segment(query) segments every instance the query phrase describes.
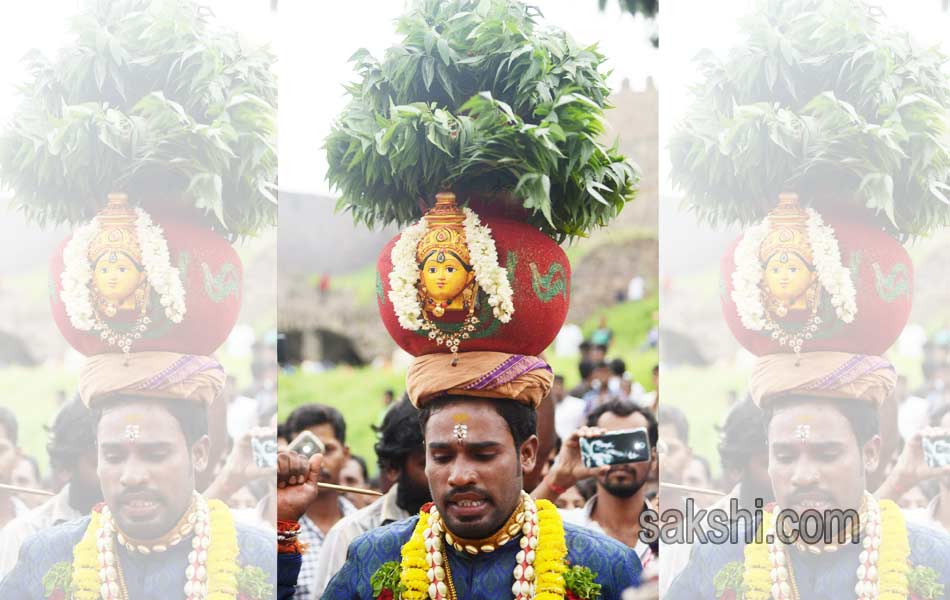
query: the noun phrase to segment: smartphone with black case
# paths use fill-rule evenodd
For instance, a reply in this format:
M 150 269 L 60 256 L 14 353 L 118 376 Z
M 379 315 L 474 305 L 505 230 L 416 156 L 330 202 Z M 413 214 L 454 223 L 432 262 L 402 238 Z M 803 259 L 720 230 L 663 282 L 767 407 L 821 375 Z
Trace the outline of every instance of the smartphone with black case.
M 594 468 L 619 464 L 650 461 L 651 457 L 651 449 L 647 429 L 642 428 L 612 432 L 598 437 L 580 437 L 580 446 L 582 461 L 587 468 Z

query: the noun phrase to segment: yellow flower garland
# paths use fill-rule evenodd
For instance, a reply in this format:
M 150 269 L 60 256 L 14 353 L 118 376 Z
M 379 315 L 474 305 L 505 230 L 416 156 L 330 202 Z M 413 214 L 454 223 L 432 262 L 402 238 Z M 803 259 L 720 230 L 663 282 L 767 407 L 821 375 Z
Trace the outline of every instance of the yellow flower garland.
M 565 582 L 562 574 L 568 569 L 565 561 L 567 554 L 567 548 L 564 529 L 560 515 L 557 510 L 556 506 L 547 500 L 535 500 L 537 508 L 538 520 L 540 530 L 534 566 L 536 575 L 536 591 L 535 600 L 559 600 L 565 597 Z
M 401 552 L 402 559 L 401 564 L 400 583 L 406 588 L 401 595 L 402 600 L 426 600 L 428 596 L 427 564 L 425 558 L 426 551 L 423 536 L 429 522 L 429 513 L 423 509 L 420 513 L 418 522 L 409 541 L 402 547 Z
M 535 600 L 562 600 L 565 596 L 565 582 L 562 574 L 568 569 L 565 562 L 567 552 L 565 534 L 561 518 L 554 504 L 546 500 L 536 500 L 539 529 L 538 544 L 534 565 L 536 581 L 536 591 Z M 427 566 L 425 558 L 426 550 L 423 536 L 429 524 L 429 513 L 421 510 L 418 522 L 409 540 L 401 549 L 401 563 L 400 582 L 405 588 L 401 595 L 401 600 L 425 600 L 429 598 L 428 589 Z
M 207 566 L 208 574 L 208 600 L 233 600 L 238 594 L 237 576 L 238 570 L 237 559 L 239 552 L 236 529 L 229 509 L 223 502 L 211 499 L 208 503 L 210 515 L 211 543 L 208 552 Z M 72 585 L 75 591 L 72 597 L 76 600 L 100 600 L 100 582 L 97 540 L 98 531 L 102 525 L 102 518 L 99 512 L 94 511 L 81 541 L 73 549 L 73 560 Z
M 878 568 L 879 578 L 879 600 L 906 600 L 909 590 L 909 582 L 908 578 L 910 549 L 908 535 L 903 513 L 894 502 L 887 500 L 879 501 L 881 516 L 882 540 L 879 552 Z
M 210 516 L 211 543 L 208 550 L 207 564 L 208 578 L 208 591 L 207 600 L 233 600 L 238 594 L 237 575 L 239 570 L 237 560 L 239 552 L 237 541 L 237 534 L 232 514 L 227 506 L 219 500 L 209 500 L 208 504 Z
M 81 540 L 73 549 L 73 559 L 72 586 L 75 590 L 73 595 L 76 600 L 99 600 L 100 596 L 99 568 L 98 561 L 97 536 L 101 523 L 101 516 L 99 512 L 93 510 L 90 522 Z
M 768 555 L 768 546 L 764 541 L 763 535 L 763 542 L 749 544 L 744 548 L 745 564 L 745 570 L 743 578 L 743 585 L 745 589 L 745 600 L 768 600 L 771 596 L 771 586 L 770 573 L 771 567 Z M 762 525 L 763 531 L 767 533 L 774 529 L 774 516 L 766 510 L 763 514 L 763 521 Z
M 879 591 L 879 600 L 906 600 L 909 592 L 909 557 L 910 551 L 906 524 L 902 513 L 898 506 L 889 500 L 880 500 L 879 504 L 881 513 L 881 522 L 882 536 L 878 561 Z M 745 560 L 743 582 L 745 600 L 770 600 L 771 594 L 770 564 L 768 553 L 768 544 L 764 542 L 764 535 L 763 542 L 747 544 L 744 551 Z M 769 533 L 774 527 L 774 516 L 769 512 L 763 512 L 763 531 Z

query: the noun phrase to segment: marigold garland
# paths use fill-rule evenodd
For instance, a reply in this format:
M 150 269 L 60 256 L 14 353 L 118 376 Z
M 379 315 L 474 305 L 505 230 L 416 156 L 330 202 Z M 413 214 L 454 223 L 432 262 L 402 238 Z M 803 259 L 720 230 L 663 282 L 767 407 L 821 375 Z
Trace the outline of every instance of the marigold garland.
M 535 500 L 539 530 L 533 567 L 535 580 L 534 587 L 535 591 L 534 600 L 563 600 L 566 594 L 564 575 L 567 569 L 566 561 L 567 551 L 565 533 L 561 519 L 556 507 L 548 500 Z M 419 520 L 409 540 L 402 548 L 399 582 L 404 589 L 399 597 L 402 600 L 428 600 L 431 596 L 429 585 L 430 575 L 425 557 L 428 550 L 424 536 L 430 525 L 430 512 L 424 509 L 420 513 Z M 437 568 L 441 569 L 441 563 L 448 558 L 440 552 L 436 558 Z
M 210 544 L 207 557 L 207 600 L 232 600 L 238 596 L 238 576 L 239 568 L 237 562 L 239 551 L 236 528 L 230 510 L 223 502 L 216 500 L 208 500 L 210 516 Z M 74 600 L 100 600 L 100 560 L 97 542 L 100 530 L 104 526 L 102 513 L 95 510 L 80 542 L 73 549 L 72 582 Z
M 428 582 L 426 572 L 427 565 L 424 557 L 426 552 L 423 535 L 429 524 L 429 513 L 424 509 L 420 513 L 418 522 L 409 541 L 402 547 L 401 552 L 402 559 L 401 564 L 400 582 L 405 589 L 402 595 L 402 600 L 426 600 L 428 596 Z
M 541 499 L 535 501 L 538 511 L 538 518 L 540 529 L 537 552 L 535 562 L 536 584 L 536 591 L 535 600 L 556 600 L 564 598 L 565 590 L 565 581 L 563 575 L 567 568 L 565 560 L 567 555 L 566 539 L 562 521 L 555 505 L 546 500 Z
M 90 522 L 81 540 L 73 549 L 73 570 L 71 579 L 75 600 L 100 600 L 100 590 L 97 540 L 98 532 L 102 525 L 101 514 L 97 511 L 92 511 Z
M 889 500 L 879 501 L 881 537 L 877 562 L 877 578 L 878 600 L 905 600 L 909 593 L 909 558 L 910 552 L 907 527 L 902 513 L 898 506 Z M 747 544 L 744 550 L 745 563 L 742 584 L 745 600 L 768 600 L 773 597 L 771 575 L 772 569 L 769 556 L 769 545 L 764 542 Z M 772 512 L 764 512 L 762 527 L 766 537 L 775 534 L 775 521 Z M 866 535 L 863 542 L 866 549 L 870 543 Z
M 207 600 L 233 600 L 238 592 L 237 577 L 239 569 L 237 560 L 239 552 L 237 541 L 237 534 L 233 518 L 227 506 L 219 500 L 209 500 L 211 539 L 207 560 L 208 578 L 208 591 Z
M 745 562 L 745 570 L 743 578 L 743 586 L 745 590 L 745 600 L 767 600 L 771 597 L 770 566 L 767 543 L 761 543 L 747 544 L 744 550 Z M 771 512 L 765 511 L 763 515 L 762 529 L 766 532 L 774 532 L 774 518 Z
M 908 579 L 910 547 L 906 525 L 902 511 L 895 503 L 887 500 L 879 501 L 881 513 L 882 539 L 878 563 L 879 581 L 879 600 L 904 600 L 908 597 L 909 583 Z

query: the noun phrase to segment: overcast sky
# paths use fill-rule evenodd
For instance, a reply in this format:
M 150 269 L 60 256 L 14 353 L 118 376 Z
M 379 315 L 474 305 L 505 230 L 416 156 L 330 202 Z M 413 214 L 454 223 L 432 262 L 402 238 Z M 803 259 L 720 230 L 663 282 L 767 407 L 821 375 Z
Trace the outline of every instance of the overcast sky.
M 721 55 L 738 43 L 738 19 L 750 12 L 755 0 L 719 0 L 715 2 L 697 2 L 689 0 L 673 0 L 666 2 L 660 1 L 663 14 L 660 33 L 662 49 L 660 56 L 663 86 L 660 90 L 660 180 L 664 190 L 669 194 L 669 165 L 666 143 L 671 127 L 680 120 L 689 101 L 688 86 L 697 79 L 693 59 L 702 49 L 709 49 Z M 942 44 L 946 47 L 950 30 L 950 14 L 941 10 L 941 0 L 878 0 L 871 3 L 882 8 L 886 14 L 886 20 L 910 32 L 915 39 L 926 45 Z
M 349 0 L 341 3 L 310 0 L 281 0 L 279 16 L 270 10 L 270 0 L 205 0 L 221 21 L 260 41 L 271 40 L 279 56 L 280 99 L 279 114 L 279 163 L 281 188 L 294 191 L 329 193 L 325 180 L 326 166 L 321 146 L 332 121 L 345 105 L 341 85 L 353 79 L 352 66 L 347 60 L 357 48 L 366 47 L 377 55 L 399 40 L 393 30 L 393 20 L 404 10 L 405 0 Z M 670 126 L 680 118 L 687 101 L 686 87 L 694 77 L 692 59 L 702 47 L 722 52 L 736 43 L 737 18 L 749 10 L 750 0 L 722 0 L 715 2 L 672 0 L 663 3 L 660 23 L 662 51 L 657 51 L 647 43 L 652 25 L 619 11 L 618 1 L 610 0 L 606 12 L 597 11 L 597 0 L 536 0 L 544 15 L 544 22 L 567 29 L 579 43 L 598 42 L 613 71 L 610 84 L 616 87 L 627 77 L 635 88 L 642 87 L 648 75 L 656 79 L 661 101 L 661 185 L 669 192 L 665 142 Z M 7 116 L 15 105 L 14 88 L 24 77 L 19 58 L 32 46 L 52 51 L 63 43 L 67 17 L 76 12 L 83 0 L 35 0 L 15 5 L 0 23 L 0 116 Z M 950 29 L 950 16 L 940 10 L 940 0 L 879 0 L 891 19 L 913 32 L 922 42 L 941 43 Z
M 277 42 L 280 56 L 280 185 L 285 190 L 329 193 L 325 180 L 326 164 L 321 146 L 333 120 L 343 109 L 345 102 L 342 85 L 354 79 L 352 64 L 347 60 L 357 49 L 364 47 L 380 58 L 385 49 L 400 41 L 394 30 L 394 20 L 403 12 L 405 5 L 401 0 L 352 0 L 344 2 L 315 2 L 311 0 L 280 1 L 280 35 Z M 540 0 L 532 3 L 539 6 L 544 16 L 543 22 L 564 28 L 580 43 L 598 43 L 613 70 L 610 84 L 618 89 L 623 78 L 629 78 L 635 88 L 643 86 L 647 76 L 658 74 L 659 54 L 649 43 L 650 27 L 643 19 L 620 13 L 618 2 L 612 0 L 604 13 L 597 10 L 597 0 Z

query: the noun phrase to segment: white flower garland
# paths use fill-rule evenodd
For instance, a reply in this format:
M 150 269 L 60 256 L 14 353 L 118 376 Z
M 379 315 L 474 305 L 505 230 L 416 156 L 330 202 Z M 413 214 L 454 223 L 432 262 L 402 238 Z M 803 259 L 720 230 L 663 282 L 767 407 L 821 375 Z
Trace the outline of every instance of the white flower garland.
M 81 331 L 89 331 L 95 328 L 97 321 L 92 301 L 92 292 L 89 287 L 92 277 L 92 268 L 88 256 L 89 246 L 100 230 L 99 218 L 93 218 L 89 223 L 76 229 L 63 251 L 64 270 L 61 276 L 62 289 L 60 296 L 72 326 Z M 148 214 L 140 208 L 136 208 L 137 218 L 135 222 L 137 240 L 142 253 L 143 266 L 149 284 L 158 294 L 166 316 L 172 323 L 180 323 L 186 311 L 185 290 L 180 278 L 178 269 L 171 266 L 169 250 L 161 227 L 154 224 Z
M 743 325 L 748 329 L 755 331 L 760 331 L 765 327 L 766 321 L 765 307 L 762 302 L 760 285 L 762 280 L 764 271 L 758 256 L 759 249 L 768 231 L 768 217 L 763 222 L 749 229 L 744 235 L 737 246 L 734 253 L 734 260 L 736 268 L 732 275 L 733 290 L 732 297 Z
M 871 494 L 864 492 L 868 507 L 866 519 L 862 519 L 863 530 L 862 551 L 859 558 L 859 565 L 856 570 L 857 580 L 854 590 L 858 600 L 873 600 L 878 598 L 879 586 L 879 576 L 878 563 L 882 532 L 881 511 L 877 501 Z M 790 557 L 785 546 L 780 545 L 774 525 L 766 534 L 766 538 L 773 540 L 768 545 L 768 552 L 771 569 L 770 576 L 772 596 L 773 600 L 798 600 L 792 585 L 792 575 L 789 570 Z M 777 506 L 773 511 L 776 515 L 781 511 Z
M 514 578 L 512 593 L 515 600 L 530 600 L 535 597 L 536 585 L 536 575 L 534 567 L 540 530 L 537 509 L 533 499 L 523 492 L 525 519 L 521 529 L 524 534 L 520 540 L 520 549 L 517 555 L 513 572 Z M 427 574 L 429 598 L 433 600 L 447 600 L 449 596 L 446 572 L 448 558 L 444 551 L 443 536 L 448 534 L 436 507 L 430 507 L 430 523 L 423 534 L 426 552 Z
M 464 227 L 467 245 L 475 274 L 475 278 L 479 285 L 488 295 L 488 302 L 492 306 L 494 315 L 503 323 L 509 323 L 514 312 L 513 299 L 513 292 L 508 277 L 507 270 L 499 265 L 496 247 L 489 228 L 482 225 L 476 213 L 465 206 L 463 210 L 465 214 Z
M 840 250 L 833 228 L 825 224 L 817 211 L 808 207 L 807 230 L 820 285 L 829 293 L 838 318 L 845 323 L 852 323 L 857 313 L 856 292 L 849 269 L 842 264 Z M 763 278 L 764 269 L 758 258 L 759 249 L 769 230 L 769 219 L 765 218 L 763 222 L 749 229 L 737 245 L 734 254 L 736 269 L 732 275 L 733 290 L 731 295 L 742 323 L 748 330 L 759 331 L 765 329 L 769 321 L 762 301 L 760 284 Z
M 161 227 L 152 223 L 150 216 L 140 208 L 135 208 L 138 215 L 136 222 L 136 232 L 142 255 L 143 264 L 150 285 L 158 293 L 167 318 L 174 323 L 180 323 L 186 311 L 184 286 L 181 281 L 178 269 L 171 266 L 170 254 Z
M 210 535 L 210 516 L 207 501 L 197 493 L 197 508 L 191 524 L 196 534 L 192 542 L 193 549 L 189 552 L 184 591 L 186 600 L 202 600 L 208 596 L 208 578 L 207 557 L 211 542 Z M 122 584 L 119 578 L 119 569 L 115 541 L 120 534 L 108 507 L 102 509 L 102 525 L 97 534 L 97 548 L 99 552 L 100 576 L 100 586 L 102 598 L 106 600 L 122 600 Z
M 389 275 L 390 289 L 388 296 L 392 303 L 400 324 L 405 329 L 413 331 L 418 330 L 422 324 L 422 310 L 418 298 L 418 291 L 416 286 L 420 275 L 415 256 L 418 245 L 426 233 L 426 223 L 424 219 L 405 230 L 395 244 L 390 255 L 392 266 L 392 270 Z
M 831 301 L 839 318 L 846 323 L 852 323 L 857 313 L 856 292 L 850 271 L 842 262 L 839 246 L 832 227 L 825 224 L 819 214 L 813 208 L 806 208 L 808 215 L 807 228 L 820 284 L 831 294 Z
M 75 328 L 82 331 L 88 331 L 92 329 L 95 323 L 94 312 L 89 285 L 92 278 L 92 267 L 87 256 L 89 246 L 99 231 L 99 224 L 97 218 L 93 218 L 91 222 L 76 229 L 72 237 L 63 250 L 64 270 L 61 276 L 62 289 L 60 293 L 67 315 Z
M 499 265 L 496 247 L 489 228 L 482 225 L 476 213 L 467 207 L 462 209 L 465 213 L 464 228 L 467 248 L 469 252 L 476 282 L 486 293 L 494 315 L 503 323 L 509 323 L 514 312 L 512 288 L 508 279 L 507 270 Z M 424 321 L 417 288 L 420 274 L 416 258 L 417 246 L 427 232 L 427 223 L 423 219 L 406 229 L 394 245 L 390 255 L 392 266 L 389 276 L 390 290 L 388 295 L 401 326 L 405 329 L 413 331 L 420 329 Z

